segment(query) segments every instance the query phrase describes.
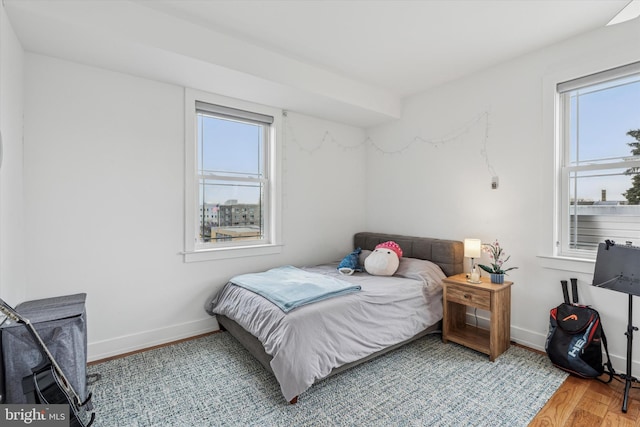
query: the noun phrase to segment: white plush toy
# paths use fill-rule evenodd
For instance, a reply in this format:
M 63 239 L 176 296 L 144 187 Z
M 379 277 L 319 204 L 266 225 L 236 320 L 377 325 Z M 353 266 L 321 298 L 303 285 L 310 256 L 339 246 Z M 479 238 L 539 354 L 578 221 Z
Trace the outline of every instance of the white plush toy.
M 395 242 L 391 241 L 387 241 L 376 246 L 374 250 L 365 260 L 365 269 L 370 275 L 387 276 L 391 276 L 397 271 L 399 264 L 399 260 L 402 256 L 403 252 L 399 245 Z

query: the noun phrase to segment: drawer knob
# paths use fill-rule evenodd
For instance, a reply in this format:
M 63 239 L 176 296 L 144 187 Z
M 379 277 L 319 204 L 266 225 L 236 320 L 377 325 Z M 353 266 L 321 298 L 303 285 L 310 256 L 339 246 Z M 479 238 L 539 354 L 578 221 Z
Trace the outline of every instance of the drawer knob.
M 464 298 L 467 299 L 471 298 L 471 295 L 467 294 L 464 294 Z

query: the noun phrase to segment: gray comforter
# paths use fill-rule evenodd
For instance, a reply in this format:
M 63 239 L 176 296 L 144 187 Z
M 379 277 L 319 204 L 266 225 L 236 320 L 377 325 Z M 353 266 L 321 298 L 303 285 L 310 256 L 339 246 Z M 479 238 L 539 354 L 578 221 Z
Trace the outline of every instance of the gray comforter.
M 340 276 L 335 265 L 320 266 L 306 269 L 314 272 L 335 276 L 360 286 L 362 291 L 306 305 L 285 313 L 275 305 L 259 295 L 228 282 L 206 309 L 211 314 L 222 314 L 233 320 L 261 341 L 267 354 L 272 356 L 271 366 L 286 400 L 290 401 L 310 387 L 314 382 L 325 377 L 335 368 L 363 358 L 385 348 L 407 340 L 442 319 L 442 294 L 441 281 L 445 274 L 434 264 L 417 274 L 413 270 L 403 277 L 395 276 L 388 277 L 372 276 L 366 273 L 358 273 L 351 276 Z

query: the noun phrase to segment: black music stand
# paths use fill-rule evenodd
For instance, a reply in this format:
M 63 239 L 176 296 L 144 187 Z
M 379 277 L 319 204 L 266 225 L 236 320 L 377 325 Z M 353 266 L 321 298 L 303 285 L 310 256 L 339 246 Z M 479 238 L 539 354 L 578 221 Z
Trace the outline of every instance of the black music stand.
M 633 295 L 640 295 L 640 247 L 631 246 L 631 244 L 617 245 L 609 239 L 598 245 L 598 249 L 594 273 L 593 286 L 600 287 L 628 294 L 628 323 L 626 332 L 627 342 L 626 374 L 615 374 L 625 381 L 625 388 L 622 408 L 622 412 L 627 413 L 629 392 L 632 387 L 632 382 L 638 382 L 638 379 L 632 376 L 632 352 L 633 332 L 639 329 L 632 325 L 633 309 Z

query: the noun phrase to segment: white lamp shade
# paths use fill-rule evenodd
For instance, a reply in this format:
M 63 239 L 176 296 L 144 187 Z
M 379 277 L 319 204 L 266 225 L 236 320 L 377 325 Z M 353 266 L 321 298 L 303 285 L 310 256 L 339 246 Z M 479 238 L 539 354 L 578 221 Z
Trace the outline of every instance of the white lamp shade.
M 480 258 L 481 254 L 481 239 L 464 239 L 464 256 L 470 258 Z

